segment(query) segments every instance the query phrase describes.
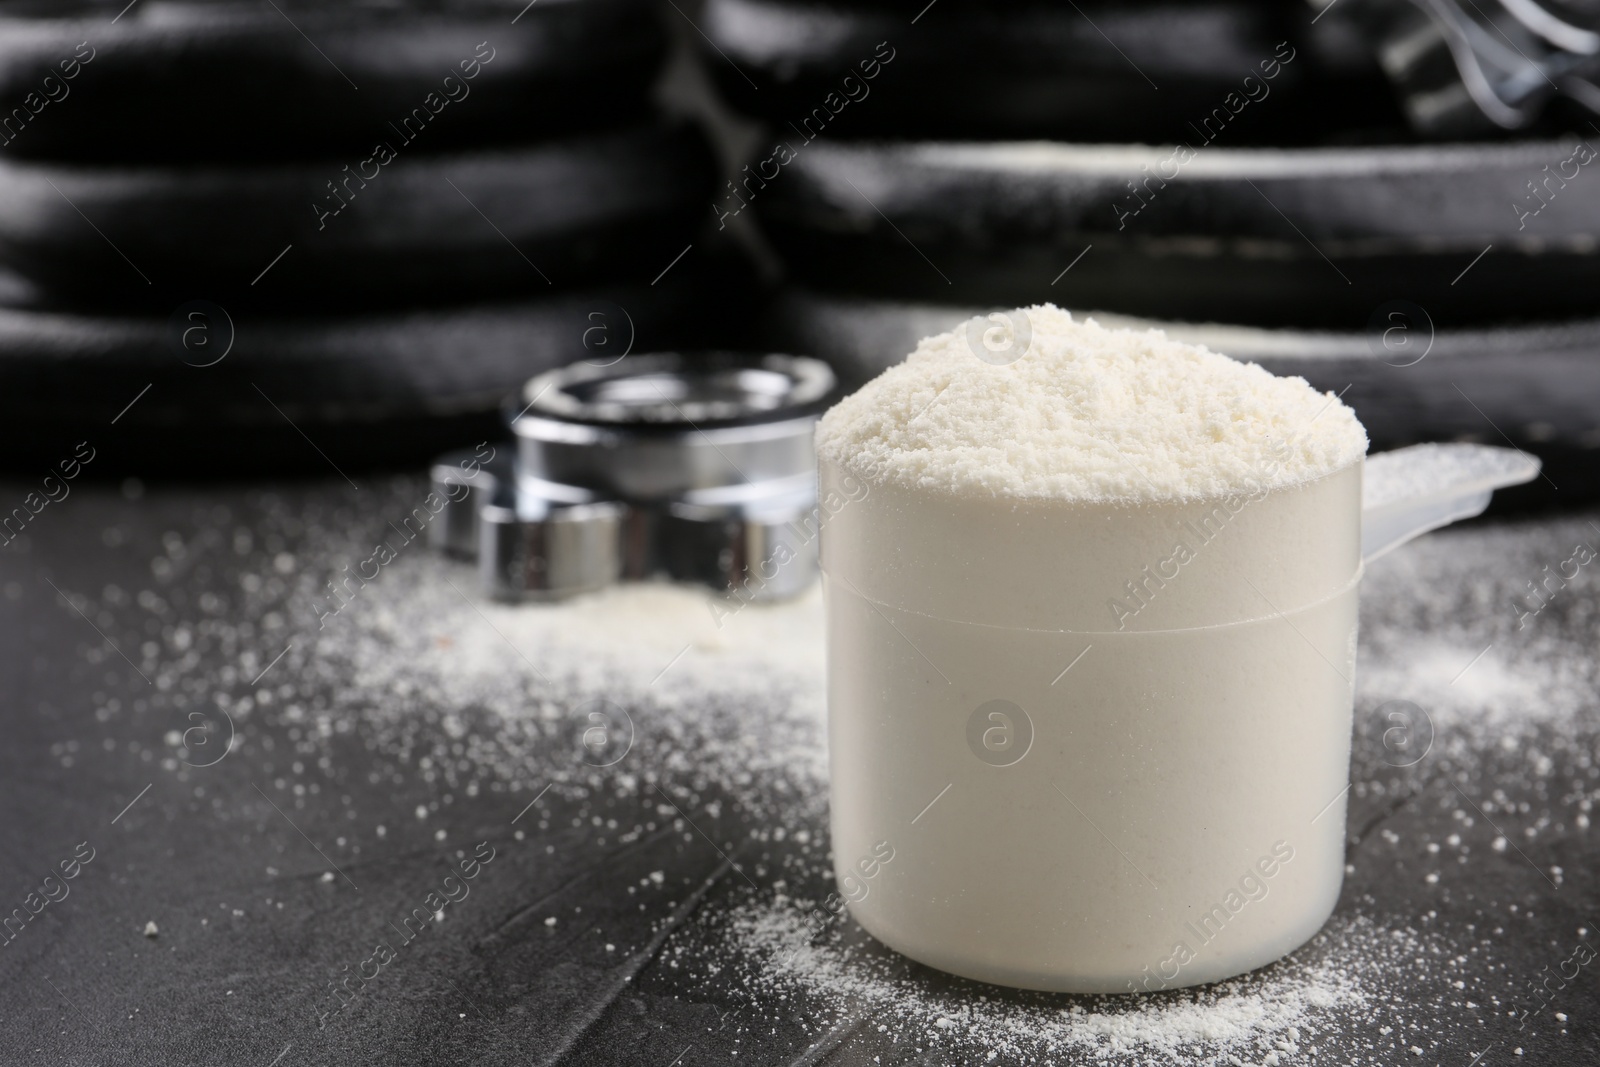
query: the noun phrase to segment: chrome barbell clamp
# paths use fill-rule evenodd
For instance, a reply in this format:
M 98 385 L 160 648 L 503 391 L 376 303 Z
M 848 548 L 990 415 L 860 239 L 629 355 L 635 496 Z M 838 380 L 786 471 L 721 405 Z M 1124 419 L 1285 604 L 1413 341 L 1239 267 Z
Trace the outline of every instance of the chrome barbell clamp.
M 816 577 L 816 468 L 812 437 L 816 421 L 835 391 L 836 379 L 825 363 L 805 357 L 716 352 L 643 354 L 604 368 L 581 362 L 531 379 L 506 411 L 514 445 L 482 463 L 466 452 L 441 457 L 430 470 L 435 491 L 451 501 L 433 528 L 433 545 L 452 556 L 477 559 L 485 590 L 498 599 L 561 599 L 623 581 L 663 576 L 736 593 L 744 600 L 777 600 L 800 594 Z
M 510 486 L 513 475 L 511 464 L 503 449 L 495 449 L 486 462 L 478 451 L 459 450 L 440 456 L 430 467 L 431 490 L 446 503 L 428 527 L 429 546 L 436 550 L 460 559 L 476 559 L 478 552 L 478 509 L 496 502 L 497 496 Z

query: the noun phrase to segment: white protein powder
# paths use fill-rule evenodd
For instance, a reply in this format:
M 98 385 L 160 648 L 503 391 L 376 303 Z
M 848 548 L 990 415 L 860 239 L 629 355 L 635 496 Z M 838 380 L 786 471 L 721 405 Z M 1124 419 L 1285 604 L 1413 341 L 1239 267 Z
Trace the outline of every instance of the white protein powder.
M 1105 328 L 1044 304 L 923 340 L 910 356 L 837 405 L 822 418 L 817 437 L 818 452 L 863 477 L 919 490 L 1029 498 L 1117 501 L 1195 500 L 1258 487 L 1279 488 L 1312 480 L 1359 461 L 1368 446 L 1365 432 L 1349 408 L 1297 378 L 1282 378 L 1200 347 L 1168 340 L 1162 332 Z M 1009 363 L 989 362 L 1025 348 L 1025 354 Z M 1272 447 L 1285 441 L 1291 446 L 1280 456 Z
M 1156 334 L 1106 330 L 1047 305 L 981 320 L 921 343 L 915 353 L 827 413 L 818 430 L 821 489 L 852 501 L 823 524 L 822 558 L 828 594 L 830 764 L 836 876 L 858 922 L 887 945 L 932 966 L 993 983 L 1074 992 L 1149 991 L 1218 980 L 1270 962 L 1312 937 L 1333 908 L 1341 881 L 1355 648 L 1363 430 L 1347 407 L 1307 385 Z

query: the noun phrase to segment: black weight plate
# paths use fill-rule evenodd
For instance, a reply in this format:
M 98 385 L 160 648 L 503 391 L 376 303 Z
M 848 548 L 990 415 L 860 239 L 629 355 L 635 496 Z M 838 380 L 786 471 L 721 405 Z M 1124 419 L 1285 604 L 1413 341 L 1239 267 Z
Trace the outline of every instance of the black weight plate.
M 220 301 L 260 307 L 276 300 L 300 306 L 387 305 L 519 293 L 619 277 L 653 277 L 689 242 L 706 218 L 713 176 L 711 151 L 698 131 L 687 125 L 657 125 L 507 149 L 446 156 L 410 156 L 396 136 L 390 136 L 398 157 L 381 166 L 371 151 L 346 158 L 268 168 L 93 168 L 25 163 L 0 164 L 0 261 L 51 297 L 168 307 L 201 293 Z
M 709 0 L 704 14 L 704 60 L 724 93 L 741 110 L 773 121 L 779 135 L 992 138 L 1048 137 L 1071 140 L 1162 140 L 1191 135 L 1189 128 L 1232 95 L 1255 102 L 1240 110 L 1227 135 L 1233 144 L 1307 142 L 1355 128 L 1403 127 L 1390 90 L 1377 66 L 1351 43 L 1338 15 L 1311 26 L 1309 12 L 1289 4 L 1242 0 L 1099 2 L 1076 5 L 934 5 L 921 12 L 774 0 Z
M 1315 388 L 1340 393 L 1366 426 L 1374 452 L 1423 441 L 1466 440 L 1520 447 L 1543 458 L 1550 478 L 1509 492 L 1509 505 L 1559 504 L 1600 497 L 1600 317 L 1530 325 L 1477 328 L 1445 327 L 1425 310 L 1397 303 L 1375 314 L 1367 328 L 1340 332 L 1265 329 L 1222 324 L 1160 321 L 1096 312 L 1074 312 L 1112 327 L 1159 328 L 1174 338 L 1259 364 L 1276 374 L 1304 376 Z M 814 355 L 832 362 L 847 387 L 853 388 L 904 358 L 922 338 L 947 331 L 990 308 L 838 297 L 792 288 L 775 296 L 762 314 L 755 344 Z
M 105 469 L 225 475 L 264 470 L 327 471 L 329 459 L 342 468 L 423 462 L 441 448 L 458 446 L 473 434 L 503 436 L 499 405 L 533 374 L 581 359 L 607 365 L 634 351 L 725 344 L 734 326 L 725 314 L 709 315 L 702 294 L 707 288 L 738 294 L 740 284 L 719 268 L 682 265 L 660 283 L 601 288 L 532 300 L 390 314 L 286 318 L 247 314 L 198 301 L 166 316 L 110 317 L 0 310 L 0 448 L 8 469 L 56 453 L 62 444 L 89 438 L 110 461 Z
M 639 114 L 664 54 L 664 32 L 648 0 L 468 0 L 464 2 L 251 3 L 141 0 L 136 4 L 72 1 L 7 0 L 0 5 L 0 149 L 10 155 L 105 161 L 280 160 L 363 148 L 420 108 L 428 129 L 420 140 L 429 150 L 517 140 L 586 129 Z
M 1176 148 L 1052 144 L 824 143 L 808 145 L 750 200 L 772 242 L 799 279 L 822 288 L 886 296 L 1013 305 L 1045 300 L 1161 317 L 1358 328 L 1375 307 L 1390 299 L 1408 298 L 1453 321 L 1562 316 L 1600 310 L 1600 187 L 1593 148 L 1573 140 L 1466 146 L 1283 150 L 1198 147 L 1185 163 Z M 1535 194 L 1528 183 L 1549 178 L 1548 192 Z M 723 195 L 719 212 L 739 205 L 731 193 Z

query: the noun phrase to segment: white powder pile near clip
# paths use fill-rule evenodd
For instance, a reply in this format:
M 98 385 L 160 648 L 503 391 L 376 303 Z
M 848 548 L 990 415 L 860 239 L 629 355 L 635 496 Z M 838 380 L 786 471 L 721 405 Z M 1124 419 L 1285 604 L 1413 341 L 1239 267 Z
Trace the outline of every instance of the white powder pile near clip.
M 910 356 L 831 409 L 819 424 L 818 451 L 871 481 L 895 482 L 906 488 L 1024 498 L 1050 497 L 1095 501 L 1187 500 L 1218 496 L 1258 486 L 1260 471 L 1273 471 L 1265 489 L 1287 487 L 1325 475 L 1361 459 L 1368 441 L 1352 411 L 1330 395 L 1319 394 L 1300 378 L 1285 378 L 1199 347 L 1167 339 L 1162 332 L 1105 328 L 1049 304 L 1011 313 L 1003 327 L 975 319 L 967 328 L 925 339 Z M 993 348 L 1022 354 L 1004 364 L 983 357 Z M 1275 442 L 1289 442 L 1287 454 L 1270 451 Z M 984 344 L 985 327 L 1003 335 Z

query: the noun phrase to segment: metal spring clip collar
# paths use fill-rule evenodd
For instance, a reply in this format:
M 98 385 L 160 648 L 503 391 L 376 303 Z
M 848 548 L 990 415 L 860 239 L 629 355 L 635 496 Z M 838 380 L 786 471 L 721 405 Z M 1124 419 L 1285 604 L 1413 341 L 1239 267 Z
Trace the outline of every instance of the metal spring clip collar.
M 835 387 L 834 375 L 820 360 L 778 355 L 664 353 L 636 356 L 608 368 L 579 363 L 530 379 L 508 420 L 516 445 L 480 465 L 472 452 L 442 456 L 430 471 L 436 492 L 452 502 L 431 526 L 433 546 L 458 557 L 477 559 L 486 591 L 499 599 L 559 599 L 619 582 L 661 576 L 737 591 L 746 599 L 782 599 L 802 592 L 816 577 L 816 466 L 811 438 L 816 420 Z

